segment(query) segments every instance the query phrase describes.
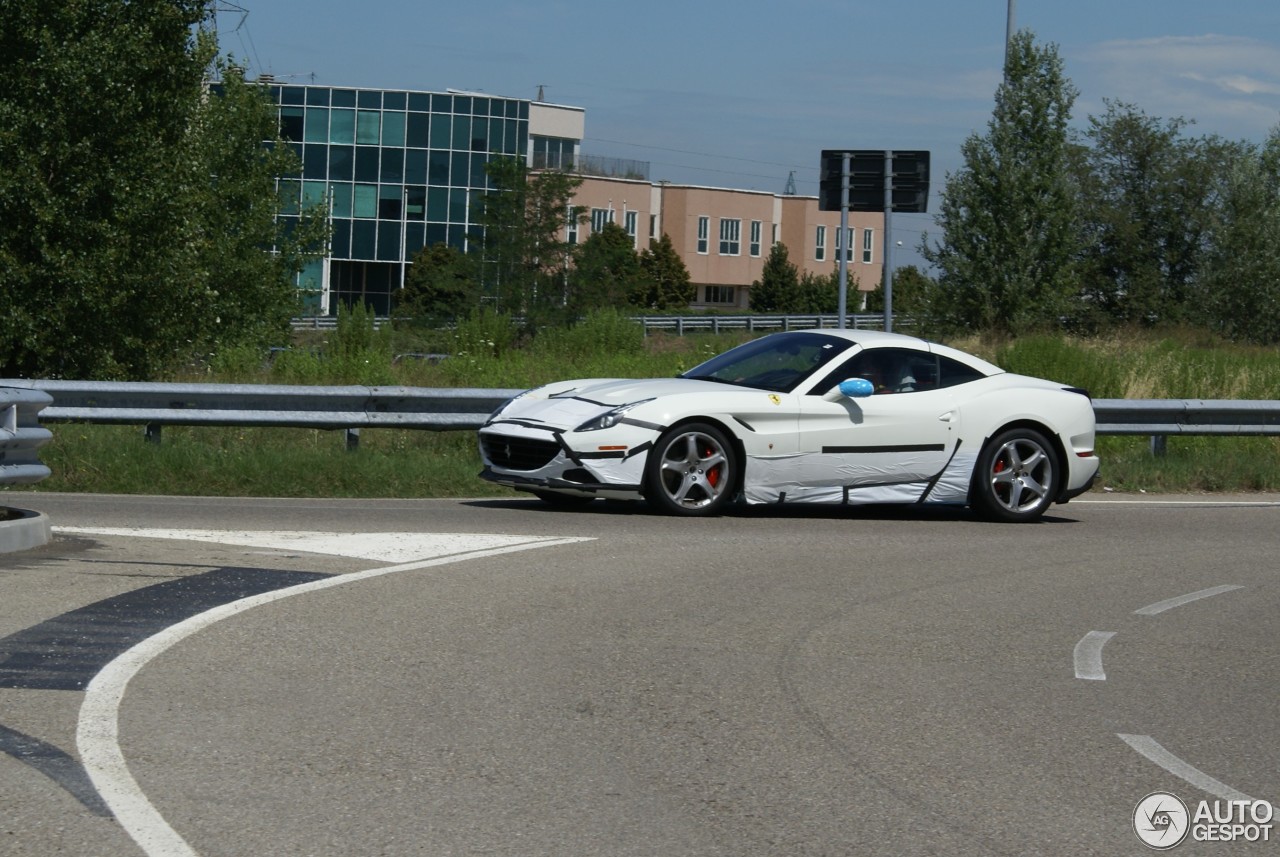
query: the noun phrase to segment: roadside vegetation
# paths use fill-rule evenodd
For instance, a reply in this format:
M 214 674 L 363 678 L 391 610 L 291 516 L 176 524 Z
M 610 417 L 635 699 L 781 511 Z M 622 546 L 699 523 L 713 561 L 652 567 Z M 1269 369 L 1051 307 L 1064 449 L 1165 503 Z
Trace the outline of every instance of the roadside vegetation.
M 610 223 L 578 243 L 569 237 L 588 215 L 573 199 L 580 179 L 571 171 L 532 170 L 519 159 L 492 159 L 474 203 L 473 232 L 419 251 L 390 307 L 392 323 L 378 328 L 364 306 L 342 307 L 337 332 L 292 331 L 289 319 L 315 312 L 317 273 L 329 233 L 329 203 L 293 179 L 299 166 L 274 101 L 218 45 L 202 0 L 117 0 L 63 4 L 13 0 L 0 18 L 0 301 L 0 377 L 525 388 L 562 377 L 669 377 L 740 341 L 746 335 L 645 336 L 627 315 L 686 311 L 697 287 L 665 234 L 639 253 L 627 232 Z M 930 270 L 895 270 L 893 306 L 922 335 L 979 354 L 1008 369 L 1086 387 L 1099 398 L 1279 398 L 1280 371 L 1280 129 L 1255 142 L 1190 136 L 1191 119 L 1150 117 L 1135 105 L 1108 101 L 1101 116 L 1073 117 L 1076 94 L 1056 47 L 1024 31 L 1013 37 L 987 129 L 963 142 L 962 167 L 944 178 L 933 232 L 918 247 Z M 474 477 L 480 466 L 470 433 L 364 431 L 358 452 L 346 453 L 340 433 L 167 427 L 161 445 L 145 444 L 139 427 L 59 426 L 42 457 L 54 470 L 40 490 L 298 496 L 454 496 L 498 492 Z M 1123 491 L 1280 490 L 1279 441 L 1265 438 L 1170 438 L 1166 456 L 1152 457 L 1145 438 L 1102 438 L 1104 484 Z M 838 282 L 802 271 L 779 242 L 749 290 L 752 312 L 829 313 L 837 309 Z M 869 312 L 884 306 L 883 286 L 867 295 Z
M 326 497 L 440 497 L 509 496 L 510 492 L 477 479 L 480 465 L 474 433 L 363 429 L 357 451 L 347 452 L 342 432 L 290 429 L 165 427 L 161 444 L 146 443 L 140 426 L 51 425 L 55 439 L 40 455 L 54 474 L 31 489 L 49 491 L 199 495 Z M 289 350 L 270 352 L 241 348 L 185 370 L 173 380 L 273 384 L 350 384 L 521 389 L 568 377 L 657 377 L 674 375 L 747 338 L 748 334 L 648 335 L 619 312 L 599 312 L 574 325 L 526 339 L 506 316 L 482 316 L 425 340 L 411 332 L 375 328 L 371 317 L 347 316 L 337 331 L 301 333 Z M 1226 344 L 1194 329 L 1139 331 L 1087 338 L 1056 335 L 950 338 L 948 343 L 987 358 L 1007 369 L 1088 388 L 1096 398 L 1274 398 L 1280 387 L 1280 348 Z M 1104 488 L 1131 492 L 1280 491 L 1280 438 L 1170 438 L 1165 456 L 1153 457 L 1146 437 L 1100 437 Z

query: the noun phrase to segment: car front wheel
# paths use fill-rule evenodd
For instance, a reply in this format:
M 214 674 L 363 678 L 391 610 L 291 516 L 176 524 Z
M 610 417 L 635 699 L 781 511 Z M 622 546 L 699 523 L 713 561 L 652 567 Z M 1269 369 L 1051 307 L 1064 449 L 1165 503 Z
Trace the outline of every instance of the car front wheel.
M 1051 445 L 1040 432 L 1027 428 L 1013 428 L 999 434 L 984 447 L 977 464 L 973 498 L 975 507 L 983 516 L 992 520 L 1008 522 L 1025 522 L 1039 518 L 1052 503 L 1057 493 L 1059 481 L 1057 461 Z
M 737 474 L 735 451 L 722 431 L 710 424 L 690 423 L 675 427 L 662 435 L 649 454 L 645 471 L 645 496 L 650 503 L 664 513 L 686 516 L 707 516 L 717 514 L 729 500 Z

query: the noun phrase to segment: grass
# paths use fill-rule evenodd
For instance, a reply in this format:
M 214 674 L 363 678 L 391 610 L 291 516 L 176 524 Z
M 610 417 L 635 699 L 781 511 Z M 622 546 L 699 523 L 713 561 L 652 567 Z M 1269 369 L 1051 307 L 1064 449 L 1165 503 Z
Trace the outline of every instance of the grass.
M 5 489 L 99 493 L 303 497 L 429 497 L 500 496 L 511 493 L 476 478 L 481 467 L 473 433 L 365 429 L 356 452 L 347 452 L 342 433 L 311 430 L 165 427 L 161 444 L 146 443 L 140 426 L 50 425 L 55 440 L 40 453 L 53 475 L 37 485 Z M 174 380 L 249 383 L 403 385 L 426 387 L 526 388 L 568 377 L 670 377 L 747 338 L 748 334 L 643 335 L 638 326 L 605 312 L 570 330 L 545 331 L 530 343 L 521 343 L 504 320 L 492 317 L 467 322 L 448 338 L 421 339 L 398 332 L 364 329 L 301 333 L 292 349 L 269 358 L 258 352 L 232 351 L 175 375 Z M 1011 370 L 1088 388 L 1096 398 L 1280 399 L 1280 349 L 1240 347 L 1211 340 L 1197 331 L 1140 332 L 1086 340 L 1042 335 L 998 342 L 975 336 L 949 343 Z M 1170 437 L 1166 456 L 1154 457 L 1144 437 L 1103 437 L 1098 442 L 1105 486 L 1123 491 L 1171 492 L 1280 491 L 1280 437 Z M 408 355 L 443 352 L 452 355 L 441 362 Z

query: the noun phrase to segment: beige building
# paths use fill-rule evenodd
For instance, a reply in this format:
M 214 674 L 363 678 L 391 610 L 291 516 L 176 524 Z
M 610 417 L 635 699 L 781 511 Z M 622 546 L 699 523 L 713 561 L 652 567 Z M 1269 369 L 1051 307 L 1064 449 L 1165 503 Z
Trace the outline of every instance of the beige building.
M 698 290 L 692 308 L 748 309 L 750 284 L 760 278 L 772 244 L 779 241 L 787 247 L 790 260 L 802 272 L 826 276 L 837 270 L 839 248 L 849 247 L 849 312 L 861 309 L 862 295 L 877 288 L 882 276 L 883 213 L 849 213 L 849 241 L 841 241 L 839 212 L 819 211 L 817 197 L 789 196 L 765 192 L 651 182 L 642 180 L 585 176 L 574 200 L 587 211 L 589 219 L 569 239 L 582 242 L 608 222 L 616 223 L 634 238 L 637 251 L 646 249 L 665 232 L 685 264 Z

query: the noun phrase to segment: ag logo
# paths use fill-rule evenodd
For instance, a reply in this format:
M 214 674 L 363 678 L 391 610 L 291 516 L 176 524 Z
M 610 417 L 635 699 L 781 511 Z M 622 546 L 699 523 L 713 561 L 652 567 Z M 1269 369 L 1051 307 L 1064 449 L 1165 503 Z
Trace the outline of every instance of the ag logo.
M 1133 812 L 1133 826 L 1136 834 L 1144 844 L 1156 850 L 1167 850 L 1179 845 L 1186 837 L 1189 831 L 1190 816 L 1185 803 L 1174 795 L 1164 792 L 1154 792 L 1142 799 Z

